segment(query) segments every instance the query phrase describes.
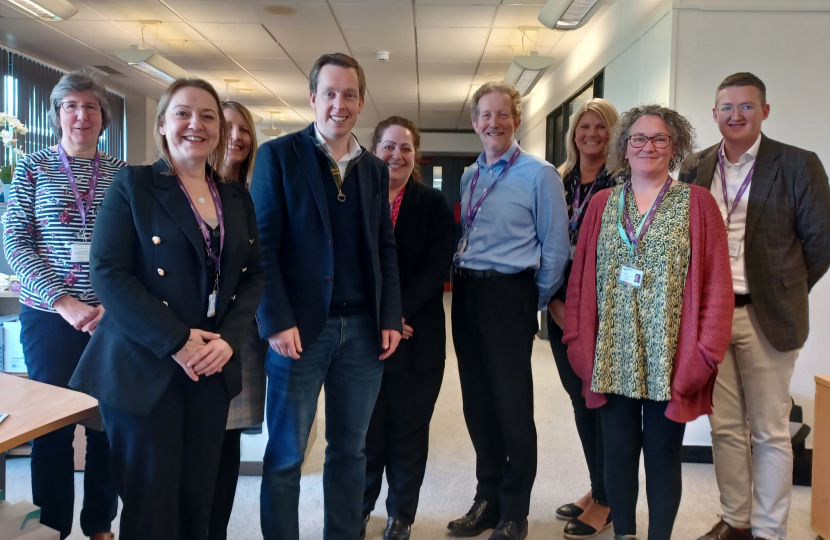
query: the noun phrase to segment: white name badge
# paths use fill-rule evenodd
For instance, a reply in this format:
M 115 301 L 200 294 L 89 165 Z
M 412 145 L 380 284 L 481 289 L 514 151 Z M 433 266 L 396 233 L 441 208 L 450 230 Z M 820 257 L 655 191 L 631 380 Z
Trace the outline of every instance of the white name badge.
M 619 282 L 632 287 L 640 288 L 642 284 L 644 272 L 631 267 L 623 266 L 620 271 Z
M 91 243 L 71 243 L 70 248 L 70 262 L 89 262 Z
M 741 245 L 742 243 L 740 239 L 734 238 L 729 238 L 728 241 L 729 254 L 731 258 L 736 258 L 739 256 L 741 249 Z
M 570 245 L 570 260 L 573 261 L 575 257 L 576 246 L 574 245 Z
M 209 295 L 209 302 L 208 306 L 207 317 L 214 317 L 216 313 L 216 308 L 218 293 L 215 291 Z

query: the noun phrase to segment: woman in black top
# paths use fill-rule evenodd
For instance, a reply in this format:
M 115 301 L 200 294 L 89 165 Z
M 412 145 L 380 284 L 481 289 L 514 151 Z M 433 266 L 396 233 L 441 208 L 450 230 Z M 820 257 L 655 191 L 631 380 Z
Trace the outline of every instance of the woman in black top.
M 571 265 L 566 266 L 564 283 L 549 304 L 548 329 L 551 346 L 562 384 L 572 400 L 576 423 L 589 471 L 592 489 L 575 503 L 563 505 L 555 511 L 557 519 L 570 520 L 563 531 L 566 538 L 590 538 L 611 525 L 610 511 L 604 487 L 603 446 L 600 416 L 597 409 L 588 409 L 582 394 L 582 381 L 575 373 L 568 360 L 567 347 L 562 343 L 565 300 Z M 594 193 L 617 184 L 605 168 L 606 147 L 611 131 L 619 116 L 613 105 L 602 99 L 591 99 L 580 106 L 567 133 L 567 159 L 559 169 L 566 191 L 566 200 L 569 209 L 571 256 L 572 261 L 583 216 Z
M 421 184 L 417 162 L 420 133 L 410 120 L 394 116 L 379 123 L 373 134 L 371 151 L 387 164 L 390 174 L 389 201 L 397 246 L 403 313 L 403 338 L 395 353 L 386 360 L 381 388 L 366 437 L 365 453 L 367 462 L 363 508 L 364 522 L 368 521 L 380 491 L 385 468 L 389 487 L 386 505 L 389 518 L 383 540 L 405 540 L 409 538 L 417 507 L 420 489 L 425 473 L 429 441 L 429 425 L 443 379 L 446 341 L 446 323 L 443 305 L 443 283 L 448 276 L 455 245 L 454 216 L 443 192 Z M 365 523 L 360 537 L 365 536 Z
M 221 182 L 216 171 L 222 165 L 228 131 L 216 90 L 207 82 L 196 79 L 180 79 L 171 84 L 158 103 L 155 140 L 162 159 L 151 166 L 130 166 L 120 169 L 101 206 L 93 234 L 90 265 L 92 285 L 106 311 L 69 384 L 97 398 L 111 443 L 110 464 L 114 483 L 123 502 L 119 539 L 124 540 L 203 539 L 207 537 L 208 521 L 230 400 L 242 390 L 239 352 L 261 296 L 263 279 L 257 227 L 252 200 L 242 184 Z

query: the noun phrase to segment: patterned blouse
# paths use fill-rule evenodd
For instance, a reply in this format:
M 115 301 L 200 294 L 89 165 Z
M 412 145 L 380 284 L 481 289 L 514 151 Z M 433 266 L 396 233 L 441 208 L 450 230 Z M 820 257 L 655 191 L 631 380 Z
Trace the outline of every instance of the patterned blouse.
M 581 184 L 581 172 L 578 162 L 571 171 L 567 173 L 563 179 L 566 195 L 566 202 L 568 209 L 568 215 L 570 219 L 574 210 L 573 207 L 577 185 L 581 191 L 580 196 L 581 204 L 584 203 L 583 211 L 578 215 L 578 226 L 576 230 L 569 230 L 570 242 L 572 246 L 576 246 L 581 225 L 589 203 L 586 199 L 591 191 L 591 196 L 596 193 L 604 189 L 615 186 L 619 184 L 618 180 L 610 175 L 604 165 L 598 172 L 595 180 L 596 184 L 592 192 L 591 188 L 594 183 Z
M 81 301 L 95 306 L 99 303 L 92 289 L 89 277 L 89 264 L 85 262 L 70 262 L 70 243 L 82 241 L 83 227 L 74 196 L 57 151 L 48 148 L 20 158 L 15 171 L 6 213 L 3 218 L 5 257 L 22 282 L 21 303 L 40 310 L 55 312 L 53 304 L 59 298 L 68 294 Z M 99 178 L 91 209 L 87 219 L 87 242 L 90 238 L 97 213 L 116 172 L 127 163 L 102 153 L 100 157 Z M 68 158 L 82 199 L 87 200 L 94 159 Z
M 597 248 L 597 288 L 598 330 L 594 370 L 591 385 L 592 392 L 617 394 L 637 399 L 667 401 L 671 399 L 671 378 L 678 337 L 686 278 L 690 257 L 689 224 L 690 187 L 684 183 L 671 187 L 657 210 L 653 222 L 640 242 L 641 254 L 633 255 L 619 233 L 617 223 L 622 219 L 617 208 L 622 185 L 613 189 L 603 213 Z M 638 289 L 618 282 L 621 266 L 629 266 L 644 271 L 642 286 Z M 640 215 L 633 195 L 629 191 L 625 203 L 635 229 L 646 216 Z

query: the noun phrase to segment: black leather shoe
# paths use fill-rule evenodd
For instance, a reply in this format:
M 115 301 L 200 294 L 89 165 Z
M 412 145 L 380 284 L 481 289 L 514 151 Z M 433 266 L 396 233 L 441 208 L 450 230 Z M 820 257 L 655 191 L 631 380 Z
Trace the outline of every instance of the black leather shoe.
M 500 521 L 489 538 L 489 540 L 524 540 L 528 534 L 528 523 L 526 519 L 520 522 L 512 521 Z
M 499 521 L 499 508 L 493 503 L 483 499 L 476 499 L 471 508 L 466 515 L 449 523 L 447 527 L 454 535 L 466 537 L 471 536 L 476 536 L 487 530 L 496 526 Z
M 730 525 L 722 519 L 707 533 L 696 540 L 752 540 L 753 536 L 752 535 L 751 529 L 738 529 Z
M 584 513 L 584 509 L 581 508 L 575 504 L 571 503 L 560 506 L 555 512 L 555 516 L 557 519 L 569 521 L 578 517 Z
M 383 540 L 409 540 L 411 532 L 411 525 L 401 519 L 389 517 L 386 529 L 383 535 Z
M 581 521 L 577 518 L 572 519 L 566 524 L 563 534 L 565 538 L 572 539 L 581 539 L 590 538 L 595 536 L 612 525 L 612 521 L 610 513 L 604 526 L 598 530 L 591 526 Z
M 358 540 L 364 540 L 366 536 L 366 531 L 367 527 L 370 517 L 370 515 L 367 515 L 363 516 L 363 524 L 361 530 L 359 534 Z

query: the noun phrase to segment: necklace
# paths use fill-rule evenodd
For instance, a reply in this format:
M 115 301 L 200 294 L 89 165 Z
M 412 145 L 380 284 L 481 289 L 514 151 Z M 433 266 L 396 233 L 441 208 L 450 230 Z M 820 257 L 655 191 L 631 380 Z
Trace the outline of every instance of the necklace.
M 203 194 L 197 198 L 197 200 L 198 202 L 203 205 L 206 204 L 206 199 L 205 199 Z

